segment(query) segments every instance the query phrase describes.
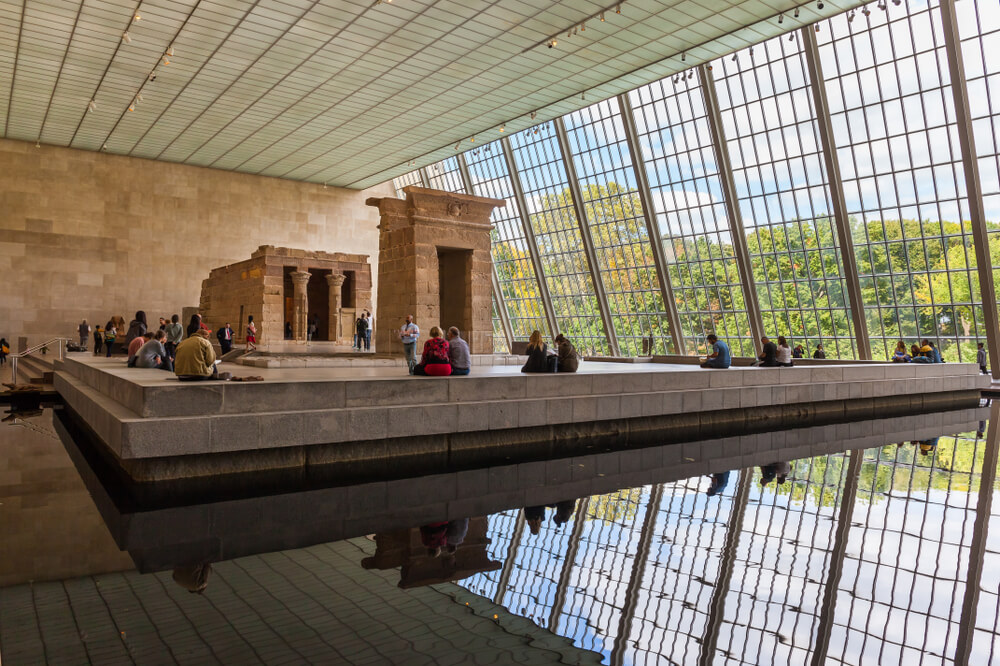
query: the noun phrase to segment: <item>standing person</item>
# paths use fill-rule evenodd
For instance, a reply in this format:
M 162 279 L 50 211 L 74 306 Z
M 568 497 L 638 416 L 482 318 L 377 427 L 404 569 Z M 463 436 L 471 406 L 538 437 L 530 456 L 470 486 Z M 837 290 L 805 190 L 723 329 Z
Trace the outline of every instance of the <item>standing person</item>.
M 293 332 L 291 322 L 285 322 L 284 339 L 287 340 L 293 340 Z
M 821 344 L 817 344 L 816 348 L 813 354 L 813 359 L 825 359 L 826 357 L 825 353 L 823 349 L 823 345 Z
M 117 331 L 113 321 L 109 320 L 105 328 L 105 337 L 104 342 L 106 350 L 106 357 L 111 357 L 114 344 L 116 343 Z
M 95 341 L 94 355 L 100 355 L 102 348 L 104 339 L 103 330 L 98 324 L 94 330 L 94 343 Z
M 759 367 L 778 367 L 777 356 L 777 346 L 766 336 L 761 336 L 762 348 L 762 353 L 758 356 L 759 362 Z
M 314 316 L 309 318 L 307 328 L 307 341 L 312 341 L 318 329 L 318 317 Z
M 982 374 L 988 374 L 987 367 L 987 353 L 983 343 L 978 343 L 977 355 L 976 359 Z
M 367 326 L 365 332 L 365 351 L 370 351 L 370 346 L 371 340 L 373 333 L 373 319 L 371 313 L 367 311 L 364 312 Z
M 184 333 L 184 328 L 179 322 L 180 318 L 178 314 L 173 314 L 170 323 L 166 325 L 165 330 L 166 336 L 165 348 L 167 353 L 172 360 L 176 357 L 176 349 L 182 340 Z
M 416 356 L 415 349 L 420 333 L 419 327 L 414 323 L 412 315 L 407 315 L 405 319 L 405 323 L 401 328 L 399 332 L 399 336 L 404 348 L 404 355 L 406 359 L 409 370 L 409 374 L 414 374 L 414 368 L 416 364 Z
M 784 336 L 779 336 L 778 339 L 777 350 L 777 354 L 776 358 L 778 366 L 783 367 L 792 367 L 793 365 L 790 346 Z
M 249 315 L 246 330 L 246 352 L 255 351 L 256 349 L 257 333 L 253 318 L 253 315 Z
M 189 338 L 198 330 L 202 328 L 202 318 L 200 314 L 196 313 L 192 315 L 188 325 L 186 329 L 186 336 Z
M 700 364 L 700 368 L 713 369 L 728 369 L 731 365 L 731 353 L 728 344 L 721 340 L 719 340 L 715 334 L 709 334 L 706 339 L 708 344 L 711 346 L 712 352 L 706 356 L 706 361 Z
M 167 319 L 163 317 L 159 317 L 159 326 L 158 330 L 165 331 L 167 323 L 168 323 Z
M 233 331 L 231 328 L 228 322 L 217 331 L 217 337 L 219 341 L 221 350 L 223 356 L 232 350 L 233 340 Z
M 6 363 L 6 358 L 10 351 L 9 345 L 5 338 L 0 338 L 0 366 Z
M 577 371 L 579 364 L 579 355 L 570 341 L 562 334 L 562 333 L 558 333 L 554 340 L 557 348 L 557 372 L 562 373 L 571 373 Z
M 359 352 L 363 349 L 365 343 L 368 327 L 368 322 L 364 313 L 363 312 L 356 322 L 356 345 Z
M 460 337 L 460 332 L 458 328 L 453 326 L 448 329 L 446 336 L 449 346 L 449 354 L 452 368 L 451 375 L 468 375 L 471 370 L 471 355 L 467 342 Z
M 130 345 L 137 338 L 141 338 L 147 331 L 146 315 L 144 311 L 137 311 L 135 314 L 135 318 L 130 322 L 125 339 L 125 344 Z
M 80 342 L 80 346 L 85 349 L 88 345 L 89 337 L 90 331 L 91 333 L 91 328 L 88 324 L 86 319 L 83 319 L 82 323 L 79 325 L 78 329 Z

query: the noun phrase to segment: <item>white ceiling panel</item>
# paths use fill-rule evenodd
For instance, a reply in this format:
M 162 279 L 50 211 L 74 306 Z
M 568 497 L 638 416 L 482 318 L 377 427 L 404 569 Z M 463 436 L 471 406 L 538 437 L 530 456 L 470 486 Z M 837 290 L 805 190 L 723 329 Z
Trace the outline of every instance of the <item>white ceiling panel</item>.
M 366 187 L 453 154 L 454 143 L 493 134 L 501 123 L 515 131 L 863 3 L 851 0 L 817 3 L 788 0 L 626 0 L 617 14 L 613 3 L 577 0 L 315 0 L 0 0 L 0 132 L 10 138 L 351 187 Z M 605 22 L 593 19 L 580 23 L 604 9 Z M 544 42 L 554 35 L 559 44 L 548 49 Z

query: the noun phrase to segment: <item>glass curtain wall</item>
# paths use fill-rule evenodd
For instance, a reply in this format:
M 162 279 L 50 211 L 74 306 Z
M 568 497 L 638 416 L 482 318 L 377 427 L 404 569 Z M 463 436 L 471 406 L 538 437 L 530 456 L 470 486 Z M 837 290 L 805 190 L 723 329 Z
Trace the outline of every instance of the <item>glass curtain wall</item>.
M 517 170 L 523 187 L 531 227 L 535 237 L 557 324 L 561 332 L 571 338 L 579 351 L 588 355 L 609 353 L 606 336 L 588 263 L 560 149 L 552 123 L 546 123 L 513 135 L 510 139 Z
M 525 236 L 520 213 L 504 157 L 498 143 L 491 143 L 482 148 L 464 154 L 475 195 L 506 200 L 506 205 L 492 212 L 492 256 L 499 278 L 502 293 L 514 335 L 517 340 L 527 340 L 533 330 L 548 331 L 534 267 Z M 498 320 L 494 318 L 495 340 L 505 340 L 502 331 L 497 335 Z
M 398 198 L 405 198 L 404 187 L 412 185 L 416 185 L 420 186 L 422 184 L 422 180 L 419 169 L 393 179 L 393 184 Z
M 823 82 L 811 81 L 804 63 L 808 55 L 798 30 L 765 42 L 712 63 L 714 85 L 753 274 L 753 285 L 741 286 L 704 92 L 693 69 L 629 92 L 641 155 L 631 155 L 623 141 L 627 128 L 614 99 L 564 117 L 601 277 L 621 353 L 635 354 L 640 340 L 650 334 L 666 351 L 669 331 L 666 312 L 675 307 L 688 353 L 704 352 L 704 336 L 712 332 L 729 341 L 737 355 L 753 353 L 745 299 L 757 299 L 767 331 L 811 346 L 822 341 L 830 358 L 856 356 L 840 251 L 832 217 L 830 183 L 841 180 L 873 357 L 888 359 L 900 339 L 908 346 L 926 338 L 937 342 L 947 360 L 974 361 L 977 342 L 986 340 L 947 56 L 938 1 L 875 2 L 807 28 L 817 39 Z M 576 339 L 585 354 L 607 354 L 609 349 L 558 143 L 550 125 L 543 124 L 510 137 L 546 282 L 559 328 Z M 1000 79 L 994 47 L 1000 48 L 1000 8 L 991 0 L 966 0 L 956 3 L 994 270 L 1000 284 Z M 543 322 L 541 303 L 530 315 L 518 310 L 540 299 L 527 258 L 524 271 L 499 271 L 516 339 L 523 340 Z M 840 174 L 826 174 L 812 94 L 812 85 L 824 86 Z M 499 268 L 512 264 L 511 248 L 528 256 L 522 233 L 498 232 L 493 251 Z M 662 243 L 674 303 L 661 303 L 650 243 Z M 635 168 L 644 169 L 653 210 L 642 211 L 636 196 Z M 427 176 L 446 190 L 454 170 L 450 158 Z M 652 214 L 660 239 L 649 239 L 641 214 Z M 395 180 L 397 188 L 421 179 L 415 171 Z M 510 184 L 501 191 L 475 193 L 512 200 Z M 498 144 L 492 144 L 502 178 L 508 177 Z
M 791 32 L 791 37 L 779 37 L 712 62 L 721 118 L 749 252 L 765 334 L 786 336 L 792 346 L 802 344 L 808 351 L 823 343 L 825 351 L 837 357 L 855 357 L 846 287 L 842 269 L 808 73 L 799 35 Z
M 976 340 L 984 335 L 974 251 L 953 101 L 938 2 L 928 2 L 880 10 L 872 3 L 855 14 L 843 14 L 825 23 L 817 35 L 851 229 L 854 240 L 869 333 L 875 358 L 889 358 L 900 339 L 908 346 L 925 338 L 936 340 L 947 361 L 975 361 Z
M 705 351 L 705 336 L 711 332 L 729 341 L 735 353 L 746 355 L 753 353 L 744 293 L 735 259 L 732 240 L 708 122 L 704 95 L 692 69 L 685 74 L 644 86 L 629 93 L 641 152 L 640 167 L 645 169 L 649 183 L 657 228 L 666 258 L 668 272 L 687 350 Z
M 459 193 L 466 193 L 465 187 L 462 181 L 459 164 L 457 155 L 454 157 L 450 157 L 440 162 L 433 164 L 426 168 L 430 188 Z
M 668 322 L 643 211 L 617 99 L 609 99 L 565 116 L 565 124 L 574 165 L 580 185 L 587 222 L 594 242 L 596 255 L 621 351 L 625 356 L 674 353 Z M 653 337 L 653 348 L 643 349 L 643 338 Z

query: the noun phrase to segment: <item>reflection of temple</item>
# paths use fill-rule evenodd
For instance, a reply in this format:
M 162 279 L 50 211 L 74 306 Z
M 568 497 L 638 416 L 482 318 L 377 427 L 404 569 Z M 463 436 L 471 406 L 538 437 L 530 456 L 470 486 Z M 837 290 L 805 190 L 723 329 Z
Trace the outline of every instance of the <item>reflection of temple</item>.
M 454 553 L 442 552 L 438 557 L 430 553 L 421 536 L 420 527 L 376 534 L 376 554 L 372 557 L 364 558 L 361 563 L 365 569 L 380 569 L 401 568 L 399 587 L 405 589 L 459 580 L 476 574 L 500 569 L 502 563 L 488 559 L 487 547 L 491 541 L 486 535 L 487 527 L 486 516 L 469 518 L 468 531 L 463 541 L 457 545 Z
M 362 311 L 372 312 L 372 292 L 371 269 L 366 255 L 299 250 L 264 245 L 257 248 L 250 259 L 212 270 L 208 279 L 203 281 L 200 308 L 206 323 L 214 329 L 229 322 L 238 338 L 242 340 L 248 316 L 254 316 L 260 343 L 268 345 L 283 341 L 286 321 L 292 325 L 293 341 L 306 342 L 309 319 L 319 319 L 314 341 L 347 343 L 352 339 L 355 319 Z

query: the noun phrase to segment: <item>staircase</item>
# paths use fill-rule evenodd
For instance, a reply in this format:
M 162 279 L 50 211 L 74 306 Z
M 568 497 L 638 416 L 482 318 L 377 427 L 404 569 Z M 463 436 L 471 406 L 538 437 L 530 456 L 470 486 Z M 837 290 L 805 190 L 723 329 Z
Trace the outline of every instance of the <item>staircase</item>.
M 53 382 L 53 362 L 56 357 L 54 353 L 50 353 L 45 355 L 32 355 L 21 357 L 18 361 L 16 383 L 21 384 L 33 384 L 38 385 L 42 384 L 51 385 Z M 8 381 L 5 377 L 4 381 Z

